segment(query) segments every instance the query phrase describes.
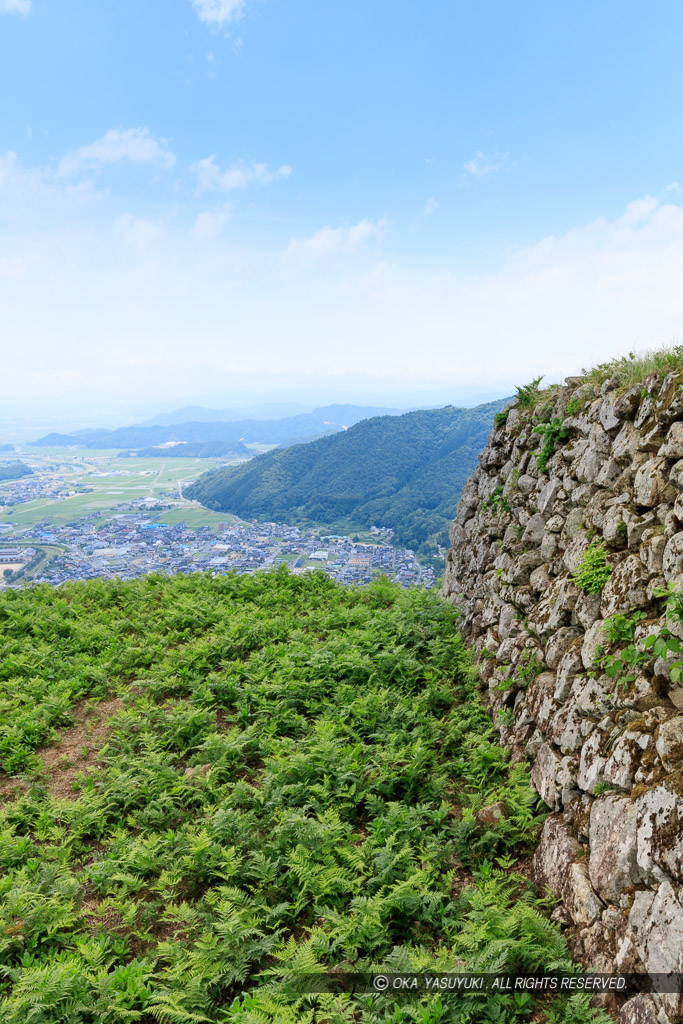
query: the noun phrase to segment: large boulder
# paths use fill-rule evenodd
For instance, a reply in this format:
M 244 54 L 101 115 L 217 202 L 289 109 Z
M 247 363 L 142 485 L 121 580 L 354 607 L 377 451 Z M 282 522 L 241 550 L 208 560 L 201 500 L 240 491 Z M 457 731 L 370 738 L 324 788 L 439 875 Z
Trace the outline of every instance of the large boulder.
M 570 578 L 560 578 L 555 580 L 549 592 L 538 604 L 532 615 L 529 616 L 529 629 L 540 637 L 551 636 L 558 628 L 570 625 L 572 616 L 579 594 L 578 589 Z
M 607 759 L 606 755 L 602 748 L 605 744 L 605 735 L 601 728 L 593 731 L 583 746 L 581 751 L 577 783 L 581 790 L 593 794 L 597 786 L 604 782 L 603 770 Z
M 603 769 L 603 777 L 605 781 L 614 787 L 624 790 L 631 791 L 635 778 L 643 753 L 653 743 L 652 736 L 637 729 L 627 729 L 615 740 Z
M 647 507 L 653 507 L 667 501 L 674 502 L 677 493 L 669 480 L 668 464 L 665 458 L 657 456 L 647 460 L 636 472 L 634 483 L 634 499 L 636 504 Z
M 660 879 L 667 875 L 679 882 L 683 882 L 683 770 L 672 774 L 636 797 L 634 803 L 637 825 L 637 859 L 642 875 L 652 879 Z
M 683 580 L 683 532 L 678 532 L 669 538 L 664 549 L 662 570 L 664 577 L 667 582 L 673 582 L 679 585 Z
M 549 669 L 553 670 L 557 668 L 564 654 L 581 635 L 581 631 L 575 627 L 562 627 L 555 632 L 548 640 L 545 650 L 545 661 Z
M 589 870 L 590 881 L 599 896 L 608 902 L 617 902 L 622 892 L 639 882 L 642 876 L 637 860 L 636 808 L 630 798 L 608 795 L 595 800 L 591 808 L 589 842 L 590 847 Z
M 538 888 L 542 891 L 548 888 L 557 896 L 561 895 L 567 872 L 571 863 L 577 860 L 581 854 L 581 847 L 569 824 L 559 815 L 551 815 L 546 819 L 532 863 L 532 877 Z
M 647 591 L 648 573 L 641 560 L 637 555 L 629 555 L 615 568 L 603 588 L 601 607 L 603 619 L 618 613 L 622 614 L 645 607 L 650 603 Z
M 593 669 L 597 657 L 601 649 L 605 647 L 607 640 L 604 629 L 604 620 L 599 619 L 588 629 L 585 635 L 581 650 L 581 656 L 584 668 L 587 670 Z
M 640 433 L 632 422 L 626 422 L 617 435 L 613 443 L 612 454 L 614 458 L 623 465 L 630 465 L 638 449 L 640 438 Z
M 683 715 L 678 715 L 662 723 L 657 729 L 656 742 L 656 750 L 664 768 L 670 772 L 683 767 Z
M 582 928 L 594 923 L 601 915 L 605 906 L 596 894 L 591 885 L 586 864 L 583 860 L 569 865 L 562 891 L 563 904 L 573 922 Z
M 622 1007 L 619 1016 L 619 1024 L 662 1024 L 662 1019 L 658 1012 L 658 1008 L 652 997 L 643 993 L 641 993 L 628 1000 Z
M 535 758 L 531 773 L 531 781 L 532 785 L 545 804 L 556 811 L 562 806 L 561 793 L 558 779 L 561 769 L 561 758 L 548 743 L 543 743 Z
M 679 459 L 683 458 L 683 422 L 678 421 L 671 424 L 665 440 L 658 452 L 659 456 L 669 459 Z
M 683 974 L 683 908 L 680 897 L 668 881 L 663 881 L 656 892 L 636 892 L 629 918 L 629 924 L 635 936 L 635 946 L 648 973 L 652 975 Z M 683 1000 L 679 994 L 660 992 L 659 997 L 669 1015 L 675 1015 L 683 1009 Z

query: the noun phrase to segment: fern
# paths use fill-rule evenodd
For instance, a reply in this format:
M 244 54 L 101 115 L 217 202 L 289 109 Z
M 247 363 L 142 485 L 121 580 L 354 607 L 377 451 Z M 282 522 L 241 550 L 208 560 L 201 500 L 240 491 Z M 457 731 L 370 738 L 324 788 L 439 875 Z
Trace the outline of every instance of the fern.
M 515 858 L 527 852 L 543 819 L 524 764 L 511 765 L 479 696 L 477 673 L 455 627 L 455 612 L 435 596 L 385 584 L 370 591 L 349 590 L 318 579 L 280 573 L 251 578 L 194 576 L 70 586 L 29 596 L 0 595 L 3 690 L 0 705 L 0 752 L 6 763 L 20 764 L 31 787 L 0 809 L 0 1016 L 12 1024 L 93 1024 L 235 1022 L 451 1020 L 451 1005 L 432 995 L 400 1006 L 384 997 L 301 992 L 301 977 L 320 976 L 341 965 L 363 973 L 394 965 L 401 970 L 519 964 L 532 969 L 572 963 L 558 928 L 546 917 L 549 909 L 514 872 Z M 107 741 L 73 799 L 56 801 L 30 758 L 59 729 L 68 728 L 76 695 L 106 686 L 126 697 L 108 726 Z M 501 994 L 486 1001 L 459 1000 L 456 1020 L 513 1022 L 536 1006 Z M 483 805 L 501 800 L 508 815 L 494 828 L 480 830 L 473 817 Z M 452 895 L 461 869 L 470 870 L 475 883 Z M 62 644 L 59 672 L 50 653 L 52 643 Z

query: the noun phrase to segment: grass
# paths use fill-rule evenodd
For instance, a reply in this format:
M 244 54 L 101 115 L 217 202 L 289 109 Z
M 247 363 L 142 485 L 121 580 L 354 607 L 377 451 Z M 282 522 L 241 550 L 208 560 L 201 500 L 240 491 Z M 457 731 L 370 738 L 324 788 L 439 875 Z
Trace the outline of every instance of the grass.
M 567 415 L 575 415 L 581 411 L 592 395 L 596 395 L 600 387 L 608 379 L 614 382 L 616 390 L 623 391 L 644 381 L 646 377 L 655 374 L 662 378 L 672 372 L 683 370 L 683 345 L 669 345 L 643 351 L 639 353 L 631 352 L 627 355 L 599 364 L 590 369 L 582 369 L 582 397 L 571 400 L 566 410 Z M 528 384 L 517 388 L 518 407 L 522 412 L 536 410 L 545 405 L 549 412 L 559 385 L 554 384 L 540 389 L 541 376 Z
M 646 350 L 641 353 L 631 352 L 627 355 L 598 365 L 590 370 L 582 370 L 587 382 L 597 387 L 608 379 L 614 380 L 619 388 L 626 389 L 643 381 L 648 375 L 655 374 L 664 376 L 671 372 L 683 369 L 683 345 L 672 345 Z
M 348 970 L 573 970 L 565 940 L 514 860 L 532 845 L 542 819 L 524 764 L 511 766 L 479 699 L 476 673 L 456 631 L 454 610 L 431 593 L 401 590 L 382 578 L 365 590 L 339 587 L 321 572 L 294 577 L 284 570 L 256 576 L 189 576 L 34 587 L 0 594 L 0 756 L 4 770 L 20 776 L 25 791 L 0 809 L 0 1018 L 7 1024 L 124 1024 L 391 1022 L 512 1024 L 545 1019 L 570 1024 L 607 1020 L 578 997 L 555 1001 L 529 994 L 427 995 L 402 1003 L 383 995 L 296 994 L 289 980 L 342 966 Z M 45 747 L 58 739 L 80 751 L 83 739 L 71 724 L 83 702 L 119 697 L 124 705 L 107 724 L 108 740 L 81 774 Z M 508 815 L 494 828 L 476 826 L 476 810 L 501 799 Z

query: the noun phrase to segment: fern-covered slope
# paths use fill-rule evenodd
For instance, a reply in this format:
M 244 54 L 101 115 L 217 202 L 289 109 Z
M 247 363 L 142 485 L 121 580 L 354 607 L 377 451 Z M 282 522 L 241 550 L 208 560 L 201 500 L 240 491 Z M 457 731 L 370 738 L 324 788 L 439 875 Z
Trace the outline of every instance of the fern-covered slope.
M 404 1006 L 385 996 L 294 995 L 282 982 L 294 971 L 396 969 L 571 967 L 564 941 L 524 879 L 514 872 L 514 858 L 534 837 L 538 820 L 524 765 L 510 766 L 478 698 L 476 680 L 447 605 L 426 592 L 404 592 L 382 580 L 365 591 L 340 588 L 320 572 L 297 578 L 281 571 L 252 577 L 157 577 L 9 591 L 0 595 L 1 650 L 0 752 L 5 772 L 20 773 L 20 783 L 0 774 L 5 803 L 0 813 L 0 1017 L 8 1024 L 90 1024 L 222 1022 L 245 1024 L 327 1021 L 514 1024 L 544 1017 L 530 994 L 470 995 L 450 1001 L 433 994 Z M 99 733 L 82 736 L 83 751 L 67 747 L 74 707 L 106 697 L 122 704 L 108 724 L 109 743 L 93 755 Z M 597 1019 L 578 997 L 557 1006 L 552 1021 L 577 1023 Z M 502 799 L 508 816 L 495 827 L 476 826 L 476 809 Z M 64 763 L 44 746 L 60 738 L 73 763 Z

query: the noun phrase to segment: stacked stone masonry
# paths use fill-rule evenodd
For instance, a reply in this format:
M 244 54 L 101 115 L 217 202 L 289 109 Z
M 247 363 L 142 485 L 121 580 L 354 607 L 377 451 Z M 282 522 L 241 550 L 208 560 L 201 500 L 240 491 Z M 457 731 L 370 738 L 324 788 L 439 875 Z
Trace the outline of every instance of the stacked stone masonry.
M 672 656 L 646 661 L 627 685 L 607 676 L 598 664 L 606 649 L 605 619 L 642 611 L 634 639 L 657 633 L 664 626 L 683 637 L 680 621 L 672 621 L 658 592 L 670 583 L 683 588 L 683 371 L 663 378 L 654 375 L 625 391 L 607 379 L 596 394 L 582 378 L 568 378 L 565 386 L 543 391 L 533 410 L 511 403 L 505 424 L 495 428 L 462 495 L 452 533 L 441 593 L 462 609 L 461 629 L 475 651 L 496 727 L 515 760 L 530 759 L 533 785 L 553 813 L 547 818 L 532 865 L 537 884 L 549 887 L 562 900 L 556 914 L 570 926 L 577 951 L 594 970 L 683 972 L 683 685 L 670 679 Z M 632 997 L 621 1009 L 620 1024 L 668 1024 L 683 1019 L 683 1000 L 674 994 Z M 589 545 L 602 542 L 611 571 L 601 593 L 585 593 L 573 580 Z M 545 438 L 533 426 L 559 418 L 566 433 L 540 473 L 537 460 Z

